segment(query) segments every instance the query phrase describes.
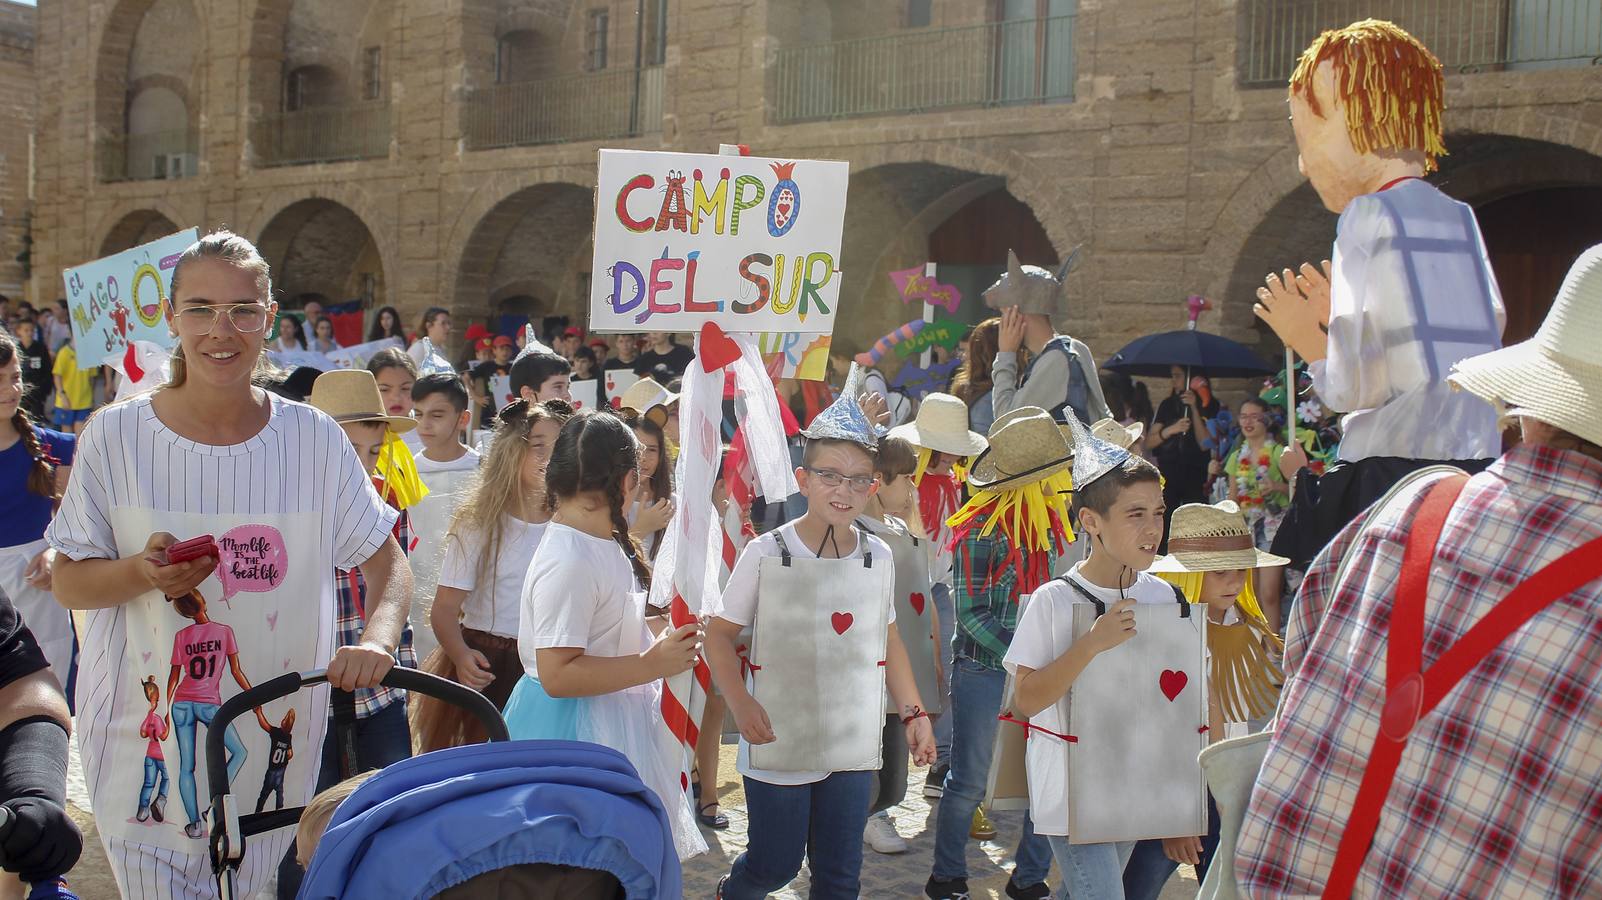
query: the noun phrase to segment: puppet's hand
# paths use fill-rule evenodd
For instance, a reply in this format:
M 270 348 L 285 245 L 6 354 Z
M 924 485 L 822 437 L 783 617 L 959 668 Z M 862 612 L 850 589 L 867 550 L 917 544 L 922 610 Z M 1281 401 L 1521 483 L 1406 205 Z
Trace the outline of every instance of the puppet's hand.
M 1254 307 L 1255 314 L 1269 325 L 1285 344 L 1309 362 L 1323 360 L 1327 355 L 1327 332 L 1330 309 L 1329 265 L 1326 261 L 1322 272 L 1310 264 L 1303 264 L 1300 273 L 1287 269 L 1281 273 L 1267 275 L 1265 287 L 1257 290 L 1258 303 Z

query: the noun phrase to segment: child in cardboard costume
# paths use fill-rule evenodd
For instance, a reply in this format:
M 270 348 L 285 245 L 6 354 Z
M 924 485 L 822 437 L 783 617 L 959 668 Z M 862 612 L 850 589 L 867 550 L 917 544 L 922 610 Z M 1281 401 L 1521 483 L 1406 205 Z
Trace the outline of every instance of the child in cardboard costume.
M 1307 360 L 1316 392 L 1327 407 L 1345 414 L 1339 464 L 1301 490 L 1275 542 L 1274 551 L 1304 565 L 1348 522 L 1407 473 L 1441 461 L 1477 472 L 1501 451 L 1495 413 L 1483 400 L 1450 389 L 1445 379 L 1455 362 L 1499 348 L 1505 313 L 1473 212 L 1423 179 L 1446 152 L 1443 141 L 1444 82 L 1441 63 L 1418 40 L 1390 22 L 1366 20 L 1321 35 L 1304 53 L 1290 82 L 1289 105 L 1301 166 L 1327 208 L 1340 215 L 1332 261 L 1269 275 L 1254 310 L 1290 348 Z
M 1021 265 L 1015 253 L 1009 250 L 1007 271 L 982 295 L 987 306 L 1002 312 L 1002 325 L 992 372 L 993 412 L 997 416 L 1025 406 L 1045 408 L 1057 421 L 1065 421 L 1065 410 L 1070 409 L 1085 423 L 1112 416 L 1099 383 L 1097 366 L 1088 346 L 1079 340 L 1057 332 L 1051 318 L 1065 310 L 1064 278 L 1075 265 L 1077 250 L 1055 275 L 1040 267 Z M 1033 358 L 1020 376 L 1018 368 L 1018 349 L 1026 344 Z
M 745 780 L 749 843 L 719 884 L 717 897 L 738 900 L 765 897 L 789 883 L 809 857 L 812 897 L 855 897 L 859 895 L 863 840 L 874 779 L 882 763 L 885 690 L 892 694 L 915 765 L 933 763 L 934 738 L 896 622 L 894 560 L 892 548 L 854 525 L 877 485 L 874 456 L 880 433 L 860 404 L 861 372 L 853 366 L 840 397 L 801 433 L 810 442 L 796 478 L 809 506 L 804 516 L 747 544 L 711 610 L 705 653 L 717 683 L 741 731 L 737 768 Z M 743 673 L 734 643 L 745 626 L 754 632 L 747 671 Z

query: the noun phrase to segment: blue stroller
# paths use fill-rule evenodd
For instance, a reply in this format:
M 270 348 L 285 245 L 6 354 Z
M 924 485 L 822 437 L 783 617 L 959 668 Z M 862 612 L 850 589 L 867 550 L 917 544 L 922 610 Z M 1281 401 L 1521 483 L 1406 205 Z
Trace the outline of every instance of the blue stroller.
M 509 741 L 506 727 L 492 703 L 477 692 L 448 680 L 398 667 L 385 676 L 384 684 L 436 697 L 469 709 L 483 722 L 492 743 L 433 752 L 394 764 L 371 777 L 338 806 L 308 868 L 298 897 L 319 899 L 383 897 L 387 900 L 511 896 L 613 900 L 678 900 L 682 895 L 680 867 L 665 809 L 621 753 L 595 744 L 564 741 Z M 227 722 L 267 702 L 326 681 L 322 671 L 276 677 L 229 699 L 218 712 L 206 744 L 213 809 L 211 856 L 223 900 L 237 900 L 233 882 L 249 836 L 297 823 L 301 808 L 241 816 L 229 789 L 222 739 Z M 337 741 L 346 744 L 354 711 L 352 694 L 336 691 L 332 695 Z

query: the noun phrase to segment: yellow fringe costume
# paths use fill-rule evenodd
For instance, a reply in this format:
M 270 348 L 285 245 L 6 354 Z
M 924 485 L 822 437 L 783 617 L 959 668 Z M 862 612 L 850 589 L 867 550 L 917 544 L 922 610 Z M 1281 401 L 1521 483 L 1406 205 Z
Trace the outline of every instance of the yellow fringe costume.
M 1283 681 L 1283 672 L 1273 661 L 1265 646 L 1265 641 L 1281 653 L 1283 645 L 1261 611 L 1248 576 L 1235 605 L 1242 621 L 1228 625 L 1208 624 L 1207 637 L 1211 659 L 1210 676 L 1226 722 L 1244 722 L 1269 715 L 1277 706 L 1279 689 L 1277 685 Z M 1192 603 L 1199 603 L 1205 573 L 1159 573 L 1159 577 L 1177 586 Z

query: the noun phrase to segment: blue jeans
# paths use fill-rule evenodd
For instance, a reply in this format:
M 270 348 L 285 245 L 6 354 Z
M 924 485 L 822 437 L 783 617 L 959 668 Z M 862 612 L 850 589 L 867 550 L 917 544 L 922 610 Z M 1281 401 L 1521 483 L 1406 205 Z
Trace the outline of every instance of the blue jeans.
M 196 731 L 196 723 L 205 724 L 209 728 L 220 705 L 193 701 L 180 701 L 172 705 L 172 723 L 177 735 L 180 753 L 179 774 L 180 795 L 190 824 L 200 822 L 200 812 L 196 800 L 196 786 L 194 774 Z M 246 748 L 233 725 L 229 723 L 224 736 L 224 744 L 227 751 L 226 767 L 229 783 L 232 785 L 247 756 Z
M 991 765 L 1005 685 L 1005 672 L 959 656 L 952 667 L 950 717 L 953 729 L 950 764 L 936 818 L 936 838 L 932 876 L 938 880 L 967 878 L 966 850 L 973 814 L 982 802 Z M 1034 833 L 1032 821 L 1026 814 L 1012 879 L 1021 888 L 1044 882 L 1050 870 L 1051 850 L 1045 838 Z
M 382 768 L 411 756 L 411 742 L 405 701 L 396 701 L 369 717 L 357 720 L 355 726 L 358 773 Z M 316 792 L 321 793 L 341 780 L 337 739 L 332 719 L 330 719 L 323 747 Z M 292 900 L 298 893 L 304 872 L 296 861 L 296 844 L 292 841 L 288 851 L 278 868 L 278 898 Z
M 867 818 L 874 771 L 834 772 L 821 781 L 805 785 L 781 786 L 744 778 L 745 796 L 749 820 L 747 850 L 736 859 L 722 893 L 725 900 L 759 900 L 790 883 L 799 871 L 804 857 L 808 860 L 811 879 L 810 900 L 855 900 L 859 895 L 863 848 L 862 835 Z
M 953 642 L 955 630 L 955 620 L 954 605 L 950 585 L 936 581 L 930 588 L 940 627 L 939 644 L 943 671 L 946 677 L 939 689 L 943 691 L 942 702 L 942 713 L 936 717 L 933 726 L 937 750 L 937 765 L 949 763 L 952 734 L 952 727 L 950 683 L 953 671 Z
M 149 805 L 153 790 L 157 797 L 164 798 L 168 795 L 169 779 L 164 760 L 152 758 L 147 756 L 144 761 L 144 779 L 139 798 L 139 805 L 141 809 Z
M 1157 900 L 1163 888 L 1179 864 L 1169 860 L 1163 852 L 1161 840 L 1144 840 L 1137 842 L 1123 873 L 1123 881 L 1126 900 Z M 1203 881 L 1218 844 L 1221 822 L 1217 808 L 1209 793 L 1208 832 L 1203 838 L 1199 865 L 1194 867 L 1198 882 Z
M 1073 900 L 1125 900 L 1123 879 L 1126 866 L 1137 842 L 1070 844 L 1065 836 L 1049 836 L 1050 848 L 1058 863 L 1063 879 L 1064 893 Z M 1160 840 L 1157 847 L 1161 856 Z

